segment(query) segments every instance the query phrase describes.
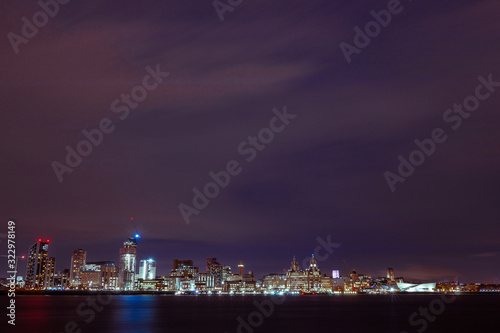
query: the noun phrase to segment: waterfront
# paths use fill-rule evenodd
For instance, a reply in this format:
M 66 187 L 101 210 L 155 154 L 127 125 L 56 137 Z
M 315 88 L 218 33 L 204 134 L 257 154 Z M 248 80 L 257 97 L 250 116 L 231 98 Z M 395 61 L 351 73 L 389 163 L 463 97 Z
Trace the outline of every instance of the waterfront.
M 420 309 L 427 307 L 435 300 L 440 300 L 441 294 L 427 295 L 393 294 L 391 295 L 347 295 L 285 296 L 280 299 L 275 296 L 182 296 L 114 295 L 96 302 L 95 308 L 102 311 L 93 311 L 92 306 L 88 305 L 88 296 L 79 295 L 67 296 L 35 296 L 21 295 L 16 297 L 17 309 L 16 328 L 9 327 L 9 332 L 27 332 L 36 327 L 39 332 L 63 333 L 68 322 L 74 322 L 76 326 L 70 326 L 69 332 L 111 332 L 123 333 L 134 332 L 191 332 L 246 332 L 350 332 L 355 333 L 378 332 L 385 333 L 416 332 L 421 326 L 410 326 L 409 317 Z M 463 332 L 488 333 L 496 331 L 500 309 L 500 295 L 496 293 L 487 295 L 460 295 L 451 303 L 446 305 L 440 314 L 426 327 L 425 332 L 432 333 L 459 333 Z M 248 324 L 249 314 L 257 325 L 238 330 L 239 325 L 238 317 Z M 260 311 L 255 305 L 255 301 L 263 306 Z

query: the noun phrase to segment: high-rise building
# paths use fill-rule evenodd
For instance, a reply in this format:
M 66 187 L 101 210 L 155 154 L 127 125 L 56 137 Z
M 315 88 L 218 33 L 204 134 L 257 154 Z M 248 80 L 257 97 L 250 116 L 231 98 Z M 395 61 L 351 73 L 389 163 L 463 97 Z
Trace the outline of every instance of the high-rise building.
M 241 278 L 236 275 L 232 273 L 232 271 L 231 266 L 225 265 L 227 266 L 222 266 L 222 284 L 229 280 L 238 280 Z
M 80 273 L 83 271 L 86 263 L 86 251 L 82 249 L 76 249 L 78 250 L 74 250 L 71 260 L 70 277 L 70 284 L 74 287 L 78 287 L 81 283 Z
M 100 262 L 101 268 L 101 289 L 110 290 L 114 290 L 117 288 L 118 282 L 118 271 L 116 267 L 115 266 L 114 262 L 110 261 L 105 261 L 107 262 Z
M 118 281 L 118 286 L 120 290 L 134 290 L 135 282 L 137 241 L 139 237 L 136 233 L 135 237 L 127 239 L 120 250 L 119 272 Z
M 148 259 L 146 260 L 142 260 L 140 261 L 139 272 L 139 278 L 143 279 L 144 280 L 152 280 L 156 278 L 156 261 L 153 259 Z
M 45 275 L 45 281 L 44 283 L 45 289 L 50 288 L 54 288 L 55 286 L 55 275 L 56 277 L 55 265 L 56 265 L 54 257 L 49 257 L 47 261 L 47 265 Z
M 26 288 L 41 289 L 45 288 L 45 284 L 47 264 L 47 260 L 49 241 L 48 239 L 44 242 L 40 237 L 37 242 L 30 247 L 28 258 L 26 280 Z
M 390 279 L 388 280 L 394 281 L 395 278 L 393 268 L 388 268 L 387 271 L 387 279 Z
M 223 276 L 223 266 L 219 263 L 217 261 L 215 257 L 208 257 L 210 258 L 206 258 L 207 262 L 207 273 L 213 276 L 214 277 L 214 281 L 215 287 L 220 287 L 222 286 Z

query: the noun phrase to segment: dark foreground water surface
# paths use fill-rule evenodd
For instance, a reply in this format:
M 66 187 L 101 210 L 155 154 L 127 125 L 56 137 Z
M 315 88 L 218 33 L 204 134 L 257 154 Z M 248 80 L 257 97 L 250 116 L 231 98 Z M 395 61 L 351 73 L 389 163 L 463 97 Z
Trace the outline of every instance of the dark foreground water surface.
M 307 333 L 320 332 L 399 333 L 405 331 L 409 333 L 415 332 L 486 333 L 500 332 L 500 295 L 464 295 L 451 299 L 442 300 L 440 295 L 395 295 L 297 296 L 277 297 L 251 296 L 116 296 L 103 297 L 100 302 L 93 296 L 44 296 L 16 296 L 16 327 L 6 325 L 6 317 L 2 318 L 1 332 L 90 332 L 94 333 L 109 332 L 209 332 L 245 332 L 298 332 Z M 428 309 L 427 318 L 419 313 L 420 307 L 424 313 Z M 413 314 L 413 326 L 408 322 Z M 255 303 L 262 304 L 261 311 Z M 92 309 L 92 300 L 97 310 Z

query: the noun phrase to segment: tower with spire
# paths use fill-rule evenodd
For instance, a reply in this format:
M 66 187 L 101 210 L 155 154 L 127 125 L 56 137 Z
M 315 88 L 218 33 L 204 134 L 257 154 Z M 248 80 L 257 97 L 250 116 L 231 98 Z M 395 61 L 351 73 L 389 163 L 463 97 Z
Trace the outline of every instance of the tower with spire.
M 300 271 L 298 262 L 297 261 L 295 256 L 293 256 L 293 258 L 290 269 L 290 272 L 298 272 Z
M 309 291 L 313 290 L 317 290 L 321 289 L 321 273 L 317 265 L 316 258 L 315 260 L 314 253 L 311 258 L 309 268 L 306 272 L 307 276 L 307 283 L 308 289 Z

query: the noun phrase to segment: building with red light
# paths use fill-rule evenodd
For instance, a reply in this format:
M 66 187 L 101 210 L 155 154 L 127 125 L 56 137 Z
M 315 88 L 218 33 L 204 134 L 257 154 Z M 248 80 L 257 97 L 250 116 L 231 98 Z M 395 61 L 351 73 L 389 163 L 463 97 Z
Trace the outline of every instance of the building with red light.
M 37 289 L 46 289 L 46 276 L 48 260 L 48 252 L 49 240 L 43 241 L 40 237 L 37 242 L 30 247 L 29 251 L 27 267 L 26 280 L 26 288 Z

